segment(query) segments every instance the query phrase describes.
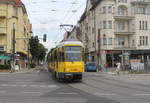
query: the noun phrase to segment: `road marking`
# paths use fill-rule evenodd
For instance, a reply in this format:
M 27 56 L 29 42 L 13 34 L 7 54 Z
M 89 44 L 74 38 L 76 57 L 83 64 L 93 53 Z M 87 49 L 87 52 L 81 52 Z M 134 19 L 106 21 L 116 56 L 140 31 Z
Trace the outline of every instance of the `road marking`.
M 28 85 L 31 87 L 38 87 L 38 85 Z
M 150 96 L 150 94 L 142 93 L 140 94 L 134 94 L 137 96 Z
M 67 95 L 77 95 L 79 93 L 71 92 L 66 93 L 68 92 L 60 92 L 56 94 Z
M 48 87 L 57 87 L 57 85 L 48 85 Z
M 27 85 L 19 85 L 22 87 L 27 87 Z
M 112 93 L 94 93 L 94 95 L 103 96 L 116 96 L 118 94 Z
M 14 84 L 12 85 L 8 85 L 14 87 L 15 87 L 19 86 Z
M 6 93 L 6 91 L 0 91 L 0 93 Z
M 0 86 L 8 86 L 8 84 L 1 84 Z
M 58 86 L 56 85 L 29 85 L 21 84 L 23 85 L 10 84 L 1 84 L 0 86 L 3 87 L 30 87 L 39 88 L 37 87 L 44 88 L 54 88 Z
M 45 85 L 41 85 L 38 87 L 48 87 Z
M 42 92 L 24 92 L 22 93 L 29 94 L 40 94 Z

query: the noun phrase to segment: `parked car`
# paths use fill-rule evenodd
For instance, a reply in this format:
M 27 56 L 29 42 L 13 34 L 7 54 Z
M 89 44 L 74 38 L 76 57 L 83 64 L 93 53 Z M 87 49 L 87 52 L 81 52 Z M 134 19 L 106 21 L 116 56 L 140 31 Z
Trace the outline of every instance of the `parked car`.
M 95 62 L 87 62 L 85 65 L 85 70 L 86 72 L 91 71 L 96 72 L 97 71 L 97 67 Z

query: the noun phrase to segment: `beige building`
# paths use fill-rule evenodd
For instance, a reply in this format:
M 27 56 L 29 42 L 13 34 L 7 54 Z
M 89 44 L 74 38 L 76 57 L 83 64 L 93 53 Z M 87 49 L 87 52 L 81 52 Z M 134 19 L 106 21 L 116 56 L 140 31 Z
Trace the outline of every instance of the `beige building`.
M 17 60 L 19 60 L 19 61 L 23 68 L 24 65 L 25 67 L 25 62 L 27 61 L 27 57 L 29 53 L 28 48 L 28 44 L 30 36 L 31 38 L 32 32 L 32 26 L 29 21 L 26 9 L 23 3 L 19 0 L 0 0 L 0 50 L 1 54 L 6 55 L 6 56 L 12 54 L 13 46 L 13 24 L 15 27 L 15 42 L 16 40 L 15 48 L 16 46 L 15 50 L 18 55 Z
M 95 61 L 103 66 L 104 64 L 108 64 L 109 67 L 114 66 L 116 61 L 117 63 L 119 60 L 123 64 L 129 64 L 131 59 L 139 59 L 142 61 L 140 62 L 145 62 L 149 61 L 150 57 L 150 24 L 150 0 L 87 0 L 86 8 L 85 11 L 81 17 L 79 21 L 80 34 L 78 34 L 82 39 L 81 41 L 84 43 L 87 60 Z

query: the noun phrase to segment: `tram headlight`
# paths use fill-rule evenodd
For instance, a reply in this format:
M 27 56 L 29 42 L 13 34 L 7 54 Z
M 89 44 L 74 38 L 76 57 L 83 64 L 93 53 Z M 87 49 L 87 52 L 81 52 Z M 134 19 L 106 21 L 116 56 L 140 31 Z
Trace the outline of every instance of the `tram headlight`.
M 70 69 L 68 68 L 66 68 L 66 72 L 69 72 Z

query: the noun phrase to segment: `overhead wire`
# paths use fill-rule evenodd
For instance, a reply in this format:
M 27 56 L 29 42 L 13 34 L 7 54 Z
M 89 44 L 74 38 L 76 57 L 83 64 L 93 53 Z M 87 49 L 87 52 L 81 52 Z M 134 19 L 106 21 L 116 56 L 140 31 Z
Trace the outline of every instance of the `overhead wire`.
M 77 13 L 81 8 L 83 5 L 84 7 L 85 2 L 83 3 L 76 9 L 75 8 L 75 12 L 72 11 L 72 14 L 69 18 L 69 20 L 71 20 L 73 15 Z
M 77 0 L 75 0 L 73 4 L 72 2 L 72 4 L 68 10 L 67 11 L 63 19 L 62 18 L 62 23 L 67 19 L 65 18 L 69 15 L 68 14 L 73 7 L 75 2 L 76 4 Z

